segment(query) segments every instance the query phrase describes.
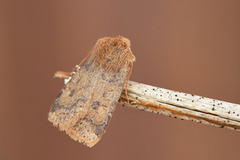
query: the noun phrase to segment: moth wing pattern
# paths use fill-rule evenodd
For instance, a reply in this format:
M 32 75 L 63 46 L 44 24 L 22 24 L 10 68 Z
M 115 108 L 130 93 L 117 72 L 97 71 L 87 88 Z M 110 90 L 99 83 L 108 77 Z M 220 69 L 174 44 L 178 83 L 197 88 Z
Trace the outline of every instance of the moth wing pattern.
M 124 42 L 124 48 L 121 46 L 116 46 L 114 41 L 114 48 L 110 51 L 103 47 L 104 51 L 95 49 L 82 67 L 80 67 L 61 91 L 57 97 L 49 112 L 49 121 L 50 121 L 61 130 L 65 131 L 72 139 L 83 143 L 90 147 L 96 144 L 101 138 L 105 131 L 115 109 L 119 98 L 127 79 L 131 72 L 129 69 L 135 59 L 131 52 L 126 54 L 131 54 L 132 59 L 123 64 L 125 65 L 118 66 L 112 69 L 108 67 L 108 63 L 104 66 L 101 64 L 105 64 L 104 59 L 110 60 L 105 57 L 101 61 L 97 56 L 98 51 L 101 55 L 105 51 L 113 53 L 117 51 L 121 51 L 121 55 L 126 47 L 128 53 L 130 51 L 129 46 L 125 44 L 125 38 L 118 37 L 117 42 Z M 109 39 L 106 39 L 107 45 L 109 45 Z
M 87 63 L 85 64 L 83 68 L 82 66 L 60 92 L 50 110 L 49 113 L 48 119 L 52 122 L 54 126 L 58 126 L 60 130 L 65 130 L 76 123 L 79 118 L 83 118 L 87 113 L 88 107 L 89 102 L 90 104 L 90 99 L 87 98 L 92 95 L 91 94 L 92 86 L 91 82 L 96 81 L 96 77 L 95 76 L 91 77 L 91 81 L 89 81 L 91 74 L 87 73 Z M 85 90 L 87 89 L 88 91 Z
M 121 74 L 116 74 L 112 76 L 112 73 L 109 73 L 104 70 L 100 68 L 98 72 L 97 85 L 94 89 L 91 97 L 92 99 L 89 106 L 88 111 L 85 117 L 78 120 L 75 125 L 68 129 L 66 132 L 71 138 L 80 142 L 83 142 L 90 147 L 96 144 L 101 138 L 106 129 L 107 125 L 109 122 L 116 107 L 116 105 L 123 89 L 128 73 L 128 68 L 127 67 L 120 69 Z

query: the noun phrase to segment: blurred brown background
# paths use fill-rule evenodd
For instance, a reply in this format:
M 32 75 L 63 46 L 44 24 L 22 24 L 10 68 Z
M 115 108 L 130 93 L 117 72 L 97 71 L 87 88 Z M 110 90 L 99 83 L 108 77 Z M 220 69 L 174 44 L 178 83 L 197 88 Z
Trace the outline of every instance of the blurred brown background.
M 0 0 L 0 70 L 1 79 L 0 90 L 1 96 L 0 127 L 0 159 L 38 160 L 89 159 L 176 159 L 180 160 L 193 159 L 239 159 L 240 137 L 240 132 L 218 128 L 172 118 L 124 107 L 118 106 L 105 135 L 99 143 L 91 149 L 70 139 L 64 132 L 60 132 L 46 119 L 50 106 L 63 85 L 63 80 L 53 79 L 54 72 L 58 70 L 69 71 L 85 57 L 99 37 L 122 35 L 131 40 L 133 52 L 137 58 L 131 78 L 132 80 L 161 87 L 237 103 L 240 104 L 240 0 L 205 0 L 201 1 L 189 0 L 148 0 L 90 1 L 71 0 L 67 1 L 53 0 L 34 1 L 30 0 Z

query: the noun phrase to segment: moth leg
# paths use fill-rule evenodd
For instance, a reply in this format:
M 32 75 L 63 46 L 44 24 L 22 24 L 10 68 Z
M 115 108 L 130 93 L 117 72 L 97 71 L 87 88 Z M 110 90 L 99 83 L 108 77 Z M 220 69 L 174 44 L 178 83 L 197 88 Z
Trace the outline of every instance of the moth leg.
M 130 65 L 127 78 L 125 85 L 125 93 L 128 104 L 129 103 L 129 99 L 127 93 L 127 85 L 132 71 L 133 65 L 134 64 L 130 64 Z
M 64 78 L 62 79 L 67 79 L 71 77 L 72 77 L 72 73 L 68 72 L 58 71 L 54 74 L 54 79 L 55 77 L 58 78 L 62 78 L 60 79 Z

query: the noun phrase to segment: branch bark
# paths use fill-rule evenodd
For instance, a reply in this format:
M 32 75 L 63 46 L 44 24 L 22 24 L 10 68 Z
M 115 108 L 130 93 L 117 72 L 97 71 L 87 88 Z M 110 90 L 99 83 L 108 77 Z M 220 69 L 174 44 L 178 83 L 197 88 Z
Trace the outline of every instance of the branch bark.
M 133 108 L 154 113 L 165 115 L 170 117 L 179 118 L 185 120 L 189 120 L 222 128 L 226 128 L 240 131 L 240 105 L 232 103 L 222 101 L 208 98 L 191 94 L 184 93 L 170 90 L 156 87 L 131 81 L 129 81 L 127 90 L 128 96 L 130 103 L 128 103 L 126 98 L 125 91 L 122 92 L 119 102 L 121 105 L 125 105 Z

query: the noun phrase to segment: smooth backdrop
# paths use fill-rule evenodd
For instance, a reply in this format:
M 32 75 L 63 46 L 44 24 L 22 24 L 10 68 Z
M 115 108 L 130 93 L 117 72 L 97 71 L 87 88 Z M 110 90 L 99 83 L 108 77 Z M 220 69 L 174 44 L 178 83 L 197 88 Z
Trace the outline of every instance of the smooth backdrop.
M 204 159 L 221 160 L 239 159 L 240 139 L 240 132 L 208 126 L 188 121 L 184 121 L 125 107 L 118 106 L 103 138 L 95 147 L 89 148 L 71 139 L 63 132 L 59 132 L 47 119 L 48 112 L 50 107 L 63 85 L 63 80 L 53 79 L 54 72 L 58 70 L 69 71 L 87 55 L 99 37 L 122 35 L 130 39 L 132 44 L 132 50 L 137 59 L 133 69 L 131 80 L 164 88 L 185 92 L 240 104 L 240 1 L 236 0 L 110 0 L 93 1 L 71 0 L 0 0 L 0 137 L 0 159 L 7 160 L 80 160 L 89 159 L 108 160 L 117 159 L 122 160 L 169 159 L 185 160 L 189 159 L 200 160 Z

